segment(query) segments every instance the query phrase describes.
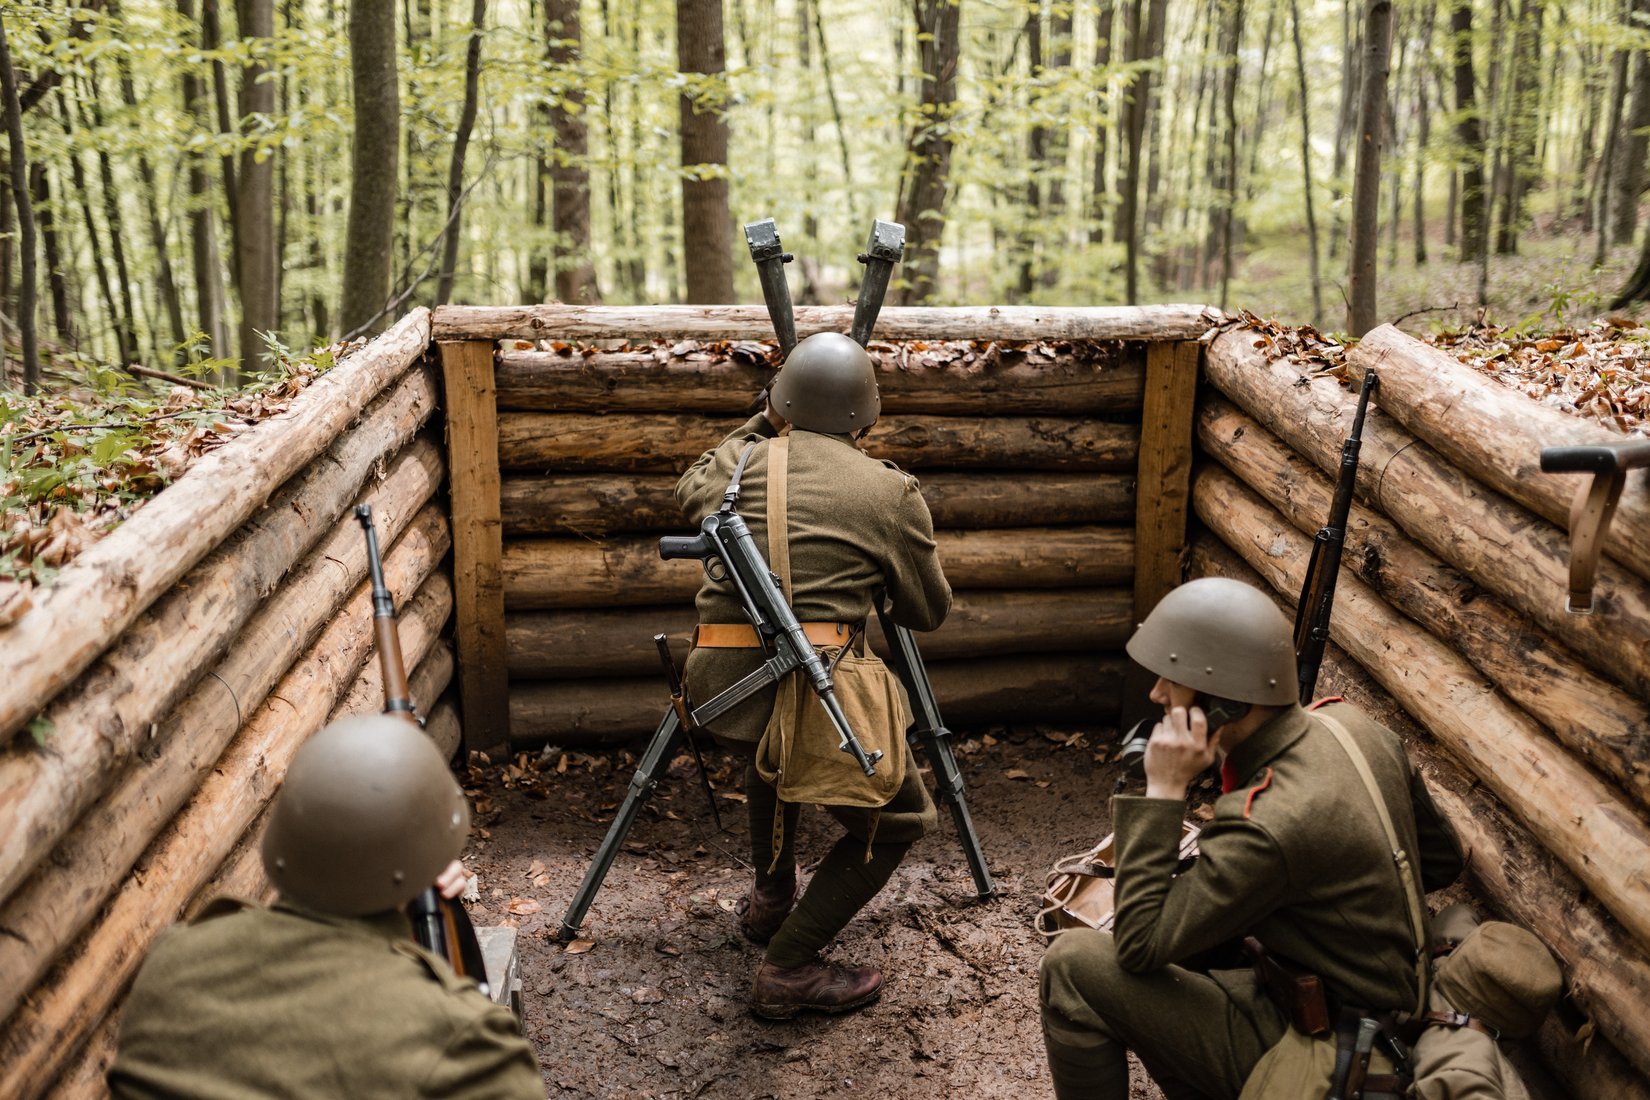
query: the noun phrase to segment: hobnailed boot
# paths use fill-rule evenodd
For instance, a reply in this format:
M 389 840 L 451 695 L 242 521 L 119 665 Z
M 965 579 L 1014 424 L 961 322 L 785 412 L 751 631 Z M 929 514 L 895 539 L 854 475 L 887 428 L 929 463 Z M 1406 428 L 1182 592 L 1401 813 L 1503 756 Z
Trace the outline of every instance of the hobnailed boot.
M 816 960 L 795 968 L 782 969 L 764 960 L 759 968 L 752 985 L 752 1013 L 767 1019 L 790 1019 L 802 1012 L 844 1013 L 870 1003 L 879 996 L 883 979 L 879 970 L 873 967 L 847 967 L 831 965 Z
M 776 880 L 765 886 L 754 882 L 749 894 L 740 904 L 739 928 L 744 938 L 757 945 L 766 945 L 778 931 L 793 908 L 798 894 L 798 882 L 794 874 L 787 880 Z

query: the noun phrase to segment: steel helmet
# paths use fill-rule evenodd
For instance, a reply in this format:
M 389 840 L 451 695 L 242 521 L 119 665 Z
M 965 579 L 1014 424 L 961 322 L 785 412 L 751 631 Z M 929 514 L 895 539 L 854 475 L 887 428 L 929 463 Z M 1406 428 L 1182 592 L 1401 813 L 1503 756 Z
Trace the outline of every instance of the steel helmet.
M 1296 702 L 1299 691 L 1291 625 L 1270 597 L 1246 583 L 1227 578 L 1209 577 L 1190 581 L 1171 591 L 1158 603 L 1127 644 L 1128 655 L 1151 672 L 1203 694 L 1254 704 L 1285 705 Z
M 381 714 L 340 719 L 318 732 L 297 752 L 276 799 L 261 851 L 266 872 L 281 894 L 315 910 L 342 915 L 359 915 L 395 909 L 432 885 L 437 875 L 463 850 L 471 818 L 464 795 L 435 745 L 417 726 L 401 718 Z
M 880 396 L 874 367 L 868 354 L 854 339 L 841 333 L 827 332 L 814 334 L 799 342 L 788 356 L 770 391 L 770 407 L 799 429 L 827 433 L 854 433 L 875 423 L 880 413 Z

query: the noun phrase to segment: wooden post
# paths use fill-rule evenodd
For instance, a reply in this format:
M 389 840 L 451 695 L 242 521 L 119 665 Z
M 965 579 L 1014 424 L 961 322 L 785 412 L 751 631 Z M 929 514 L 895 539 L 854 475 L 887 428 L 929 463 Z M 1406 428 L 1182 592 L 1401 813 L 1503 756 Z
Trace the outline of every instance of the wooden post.
M 456 633 L 464 750 L 488 750 L 509 745 L 509 718 L 503 595 L 501 497 L 493 342 L 487 340 L 439 341 L 444 383 L 453 542 Z
M 1201 358 L 1201 345 L 1188 341 L 1156 341 L 1149 343 L 1136 480 L 1136 522 L 1134 596 L 1135 622 L 1142 622 L 1159 600 L 1181 582 L 1181 557 L 1187 541 L 1196 388 Z M 1125 730 L 1155 710 L 1146 697 L 1156 677 L 1131 664 L 1124 683 L 1118 727 Z

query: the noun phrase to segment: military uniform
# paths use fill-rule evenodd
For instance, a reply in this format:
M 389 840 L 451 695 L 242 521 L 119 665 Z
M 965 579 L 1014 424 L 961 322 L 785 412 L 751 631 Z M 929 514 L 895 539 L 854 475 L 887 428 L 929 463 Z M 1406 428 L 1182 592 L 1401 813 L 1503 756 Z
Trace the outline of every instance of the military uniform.
M 534 1053 L 518 1031 L 514 1016 L 412 941 L 409 921 L 399 911 L 358 918 L 322 914 L 283 902 L 268 910 L 220 900 L 189 925 L 169 930 L 154 947 L 135 982 L 122 1022 L 117 1058 L 107 1077 L 116 1100 L 241 1100 L 277 1096 L 299 1100 L 431 1097 L 543 1099 L 545 1091 Z
M 857 449 L 851 435 L 797 430 L 789 433 L 788 514 L 793 609 L 800 622 L 854 624 L 871 615 L 876 592 L 885 591 L 893 621 L 918 631 L 936 628 L 950 608 L 951 594 L 938 559 L 930 514 L 914 477 Z M 768 961 L 787 969 L 810 961 L 886 882 L 910 845 L 935 826 L 936 810 L 915 766 L 907 768 L 904 785 L 880 814 L 840 808 L 830 810 L 850 833 L 821 863 L 806 895 L 769 944 Z M 695 525 L 718 507 L 747 444 L 757 444 L 745 468 L 738 506 L 759 548 L 767 549 L 767 441 L 777 434 L 765 415 L 756 415 L 702 457 L 681 477 L 675 493 L 687 516 Z M 761 651 L 748 648 L 695 648 L 688 657 L 684 679 L 694 699 L 701 704 L 758 666 Z M 774 709 L 775 689 L 768 686 L 715 720 L 710 729 L 721 744 L 752 753 Z M 778 803 L 773 790 L 750 765 L 746 777 L 754 860 L 760 885 L 773 861 L 772 826 Z M 749 623 L 730 584 L 705 581 L 696 599 L 701 624 Z M 794 874 L 790 848 L 798 807 L 787 806 L 779 875 Z
M 1195 972 L 1175 964 L 1241 935 L 1254 935 L 1272 952 L 1318 974 L 1338 1001 L 1378 1012 L 1416 1007 L 1414 941 L 1394 860 L 1371 798 L 1347 754 L 1324 726 L 1299 706 L 1289 705 L 1234 747 L 1225 765 L 1232 784 L 1199 837 L 1200 857 L 1186 873 L 1176 876 L 1184 804 L 1177 800 L 1118 796 L 1113 802 L 1117 858 L 1115 937 L 1082 929 L 1057 937 L 1041 965 L 1041 988 L 1045 1035 L 1058 1096 L 1121 1098 L 1129 1095 L 1124 1048 L 1134 1049 L 1169 1096 L 1237 1097 L 1257 1060 L 1285 1034 L 1286 1022 L 1248 970 Z M 1438 815 L 1396 736 L 1347 704 L 1327 707 L 1366 755 L 1400 838 L 1427 891 L 1449 884 L 1461 869 L 1460 849 Z

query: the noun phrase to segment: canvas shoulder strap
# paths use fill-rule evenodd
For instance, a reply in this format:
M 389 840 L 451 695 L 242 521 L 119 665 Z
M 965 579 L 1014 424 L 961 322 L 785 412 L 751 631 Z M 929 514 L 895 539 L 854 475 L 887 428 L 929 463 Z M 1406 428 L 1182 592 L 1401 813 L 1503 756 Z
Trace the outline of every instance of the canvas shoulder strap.
M 1314 716 L 1327 727 L 1350 758 L 1371 797 L 1382 825 L 1405 893 L 1407 914 L 1412 936 L 1418 985 L 1418 1001 L 1413 1015 L 1418 1018 L 1425 1013 L 1428 993 L 1429 976 L 1428 955 L 1426 947 L 1424 905 L 1416 871 L 1398 837 L 1389 810 L 1365 756 L 1344 726 L 1337 719 L 1317 711 Z
M 772 439 L 769 446 L 767 480 L 767 530 L 769 563 L 780 582 L 781 590 L 787 602 L 793 599 L 790 569 L 788 526 L 788 436 L 782 435 Z

